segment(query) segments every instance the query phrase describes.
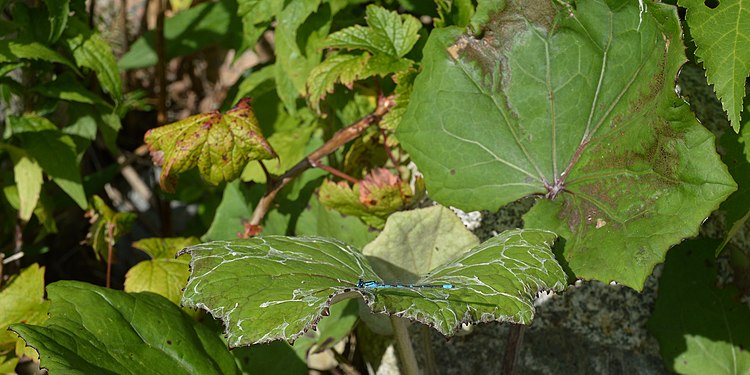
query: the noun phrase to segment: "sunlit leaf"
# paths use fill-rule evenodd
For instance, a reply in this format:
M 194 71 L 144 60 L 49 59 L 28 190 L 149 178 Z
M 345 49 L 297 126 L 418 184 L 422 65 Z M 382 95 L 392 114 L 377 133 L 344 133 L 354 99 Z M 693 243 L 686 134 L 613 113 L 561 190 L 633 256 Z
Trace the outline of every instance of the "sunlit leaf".
M 437 205 L 430 207 L 400 212 L 390 215 L 383 230 L 376 239 L 365 246 L 362 250 L 379 276 L 388 282 L 416 283 L 419 275 L 428 274 L 435 268 L 465 254 L 470 249 L 479 245 L 479 239 L 467 229 L 454 212 L 447 208 Z
M 649 2 L 625 2 L 611 7 L 601 0 L 583 0 L 571 5 L 546 1 L 508 2 L 504 10 L 493 14 L 480 40 L 458 28 L 434 29 L 424 49 L 423 71 L 417 78 L 407 111 L 397 131 L 397 137 L 424 175 L 431 199 L 466 210 L 494 209 L 528 195 L 544 196 L 525 217 L 525 226 L 552 230 L 565 239 L 563 257 L 577 277 L 620 282 L 638 290 L 669 247 L 696 233 L 700 224 L 736 187 L 715 151 L 714 136 L 701 126 L 674 90 L 674 80 L 685 58 L 681 44 L 681 30 L 674 6 Z
M 47 318 L 48 301 L 44 299 L 44 268 L 34 264 L 22 270 L 20 274 L 9 279 L 0 293 L 0 366 L 13 366 L 19 360 L 14 353 L 18 339 L 16 334 L 7 330 L 10 325 L 18 323 L 35 324 L 43 323 Z
M 359 251 L 337 240 L 317 237 L 291 237 L 273 236 L 255 237 L 247 240 L 219 241 L 193 246 L 182 251 L 192 255 L 191 276 L 182 299 L 183 305 L 203 308 L 225 323 L 226 335 L 230 346 L 234 347 L 283 339 L 293 341 L 306 331 L 313 328 L 323 315 L 327 314 L 332 303 L 344 298 L 362 296 L 374 312 L 394 314 L 432 326 L 449 337 L 465 322 L 507 321 L 529 324 L 534 314 L 533 299 L 540 289 L 561 290 L 565 284 L 565 274 L 555 260 L 550 248 L 555 238 L 554 233 L 538 230 L 514 230 L 502 234 L 472 249 L 460 257 L 440 266 L 418 280 L 419 284 L 438 285 L 450 284 L 453 288 L 378 288 L 358 287 L 358 280 L 382 282 Z
M 24 151 L 11 146 L 3 147 L 9 152 L 14 164 L 13 174 L 19 197 L 18 217 L 24 221 L 28 221 L 32 215 L 39 199 L 43 183 L 43 171 L 39 164 Z
M 327 207 L 335 209 L 344 214 L 357 216 L 370 225 L 381 228 L 387 217 L 392 213 L 407 206 L 413 202 L 415 195 L 408 183 L 384 168 L 377 168 L 366 175 L 364 179 L 350 187 L 348 182 L 342 181 L 337 183 L 327 180 L 321 185 L 319 195 L 320 203 Z
M 687 8 L 686 20 L 690 30 L 690 34 L 696 45 L 695 53 L 704 65 L 709 84 L 712 84 L 728 115 L 731 124 L 735 132 L 739 132 L 741 115 L 745 93 L 745 85 L 746 79 L 750 74 L 750 0 L 715 1 L 716 5 L 712 7 L 710 2 L 702 0 L 679 0 L 678 5 Z
M 173 192 L 176 182 L 176 174 L 184 172 L 197 166 L 204 179 L 215 185 L 238 178 L 242 170 L 249 161 L 274 158 L 276 154 L 261 133 L 257 120 L 248 99 L 243 99 L 232 109 L 223 115 L 216 111 L 192 116 L 171 124 L 149 130 L 144 138 L 151 152 L 154 163 L 162 167 L 160 185 L 165 191 Z
M 57 127 L 44 117 L 33 115 L 27 115 L 20 117 L 9 116 L 7 120 L 8 126 L 8 131 L 21 141 L 21 145 L 28 155 L 39 164 L 48 176 L 83 209 L 87 206 L 86 197 L 81 180 L 75 143 L 71 137 L 57 129 Z
M 64 40 L 72 54 L 77 65 L 83 67 L 93 70 L 101 86 L 110 96 L 116 103 L 122 101 L 122 84 L 119 72 L 110 44 L 99 34 L 88 29 L 86 25 L 82 24 L 80 20 L 71 17 L 68 23 L 68 27 L 65 32 L 71 33 Z
M 83 374 L 239 374 L 234 359 L 218 336 L 211 330 L 182 312 L 180 308 L 161 296 L 151 293 L 127 293 L 76 281 L 60 281 L 46 286 L 50 301 L 49 318 L 43 325 L 15 324 L 11 326 L 29 345 L 37 349 L 41 357 L 41 366 L 56 374 L 78 373 Z
M 179 304 L 183 288 L 189 276 L 188 259 L 175 259 L 176 253 L 182 248 L 200 243 L 198 239 L 194 237 L 188 238 L 148 238 L 134 242 L 133 247 L 143 251 L 150 255 L 153 259 L 142 261 L 130 268 L 125 276 L 124 291 L 129 292 L 142 292 L 146 291 L 158 294 L 168 299 L 174 303 Z
M 367 27 L 357 25 L 346 28 L 329 35 L 325 43 L 326 47 L 352 49 L 363 49 L 375 54 L 381 53 L 394 57 L 402 57 L 407 54 L 418 40 L 421 23 L 414 17 L 410 15 L 400 15 L 396 12 L 387 10 L 377 5 L 369 5 L 366 10 Z

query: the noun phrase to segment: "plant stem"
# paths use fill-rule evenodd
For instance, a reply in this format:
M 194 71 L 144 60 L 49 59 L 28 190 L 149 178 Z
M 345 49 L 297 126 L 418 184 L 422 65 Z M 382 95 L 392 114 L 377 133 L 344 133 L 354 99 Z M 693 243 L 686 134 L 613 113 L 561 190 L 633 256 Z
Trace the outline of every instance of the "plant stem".
M 112 258 L 114 238 L 114 230 L 115 224 L 111 223 L 107 223 L 107 233 L 108 255 L 107 259 L 106 282 L 106 288 L 110 288 L 111 282 L 111 274 Z
M 510 328 L 506 344 L 502 365 L 502 369 L 501 373 L 505 375 L 511 375 L 515 373 L 517 363 L 526 326 L 521 324 L 513 324 Z
M 379 122 L 382 117 L 394 106 L 394 95 L 381 98 L 375 111 L 351 125 L 336 132 L 330 140 L 320 147 L 311 153 L 304 159 L 292 167 L 276 179 L 271 184 L 269 181 L 269 188 L 265 194 L 258 203 L 249 222 L 250 225 L 259 225 L 270 208 L 275 197 L 282 188 L 306 170 L 310 168 L 324 157 L 332 153 L 342 146 L 358 137 L 371 125 Z
M 431 330 L 427 325 L 422 324 L 420 327 L 422 340 L 422 349 L 425 356 L 425 373 L 429 375 L 437 375 L 438 373 L 437 366 L 435 360 L 434 353 L 432 349 Z
M 401 375 L 418 375 L 419 373 L 416 358 L 408 332 L 408 322 L 402 318 L 394 316 L 390 316 L 390 318 L 401 364 Z
M 319 168 L 335 176 L 339 177 L 352 183 L 353 184 L 359 183 L 359 180 L 349 175 L 330 166 L 325 165 L 317 162 L 311 162 L 311 167 Z

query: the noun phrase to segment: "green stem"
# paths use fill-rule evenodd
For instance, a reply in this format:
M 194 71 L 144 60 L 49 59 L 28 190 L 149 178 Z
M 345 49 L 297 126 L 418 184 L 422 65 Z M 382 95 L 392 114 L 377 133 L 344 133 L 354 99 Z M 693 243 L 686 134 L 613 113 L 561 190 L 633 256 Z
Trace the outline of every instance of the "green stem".
M 394 316 L 390 316 L 390 318 L 397 347 L 401 364 L 401 375 L 418 375 L 419 373 L 415 354 L 408 332 L 408 324 L 405 319 Z
M 424 354 L 425 360 L 425 374 L 432 375 L 438 375 L 437 365 L 436 365 L 434 353 L 432 349 L 431 330 L 427 325 L 421 324 L 420 327 L 422 342 L 422 349 Z

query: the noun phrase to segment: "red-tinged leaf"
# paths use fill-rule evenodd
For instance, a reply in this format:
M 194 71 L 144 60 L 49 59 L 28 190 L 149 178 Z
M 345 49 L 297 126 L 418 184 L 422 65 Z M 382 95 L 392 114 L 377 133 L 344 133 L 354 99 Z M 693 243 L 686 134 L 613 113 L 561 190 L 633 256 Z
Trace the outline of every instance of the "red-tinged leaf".
M 416 182 L 417 191 L 413 192 L 409 184 L 387 170 L 383 168 L 377 168 L 366 175 L 364 179 L 350 187 L 346 180 L 337 183 L 326 180 L 321 186 L 319 193 L 319 202 L 325 206 L 336 210 L 343 214 L 357 216 L 366 223 L 374 227 L 382 228 L 387 217 L 394 212 L 408 207 L 420 199 L 424 190 L 420 179 Z
M 166 192 L 173 192 L 176 184 L 176 174 L 198 167 L 203 178 L 215 185 L 238 178 L 246 164 L 250 161 L 276 158 L 276 153 L 263 136 L 251 106 L 249 98 L 245 98 L 223 115 L 217 111 L 196 115 L 171 124 L 149 130 L 144 139 L 150 150 L 154 164 L 163 166 L 159 184 Z

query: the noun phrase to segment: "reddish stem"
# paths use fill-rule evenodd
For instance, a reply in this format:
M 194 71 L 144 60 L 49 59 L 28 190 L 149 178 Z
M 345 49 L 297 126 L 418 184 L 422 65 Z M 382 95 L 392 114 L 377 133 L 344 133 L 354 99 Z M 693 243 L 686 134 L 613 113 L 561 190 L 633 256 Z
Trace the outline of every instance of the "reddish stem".
M 310 162 L 311 166 L 317 168 L 324 170 L 338 177 L 346 180 L 354 184 L 358 183 L 360 181 L 355 178 L 335 168 L 316 162 Z
M 379 98 L 378 105 L 375 111 L 371 114 L 361 119 L 355 123 L 335 133 L 331 139 L 310 154 L 304 159 L 289 169 L 272 183 L 269 183 L 270 188 L 257 204 L 252 217 L 249 222 L 250 225 L 259 225 L 270 208 L 275 198 L 279 191 L 295 178 L 318 162 L 324 157 L 332 153 L 345 144 L 358 137 L 370 126 L 378 122 L 394 105 L 394 98 L 391 94 L 391 96 Z

